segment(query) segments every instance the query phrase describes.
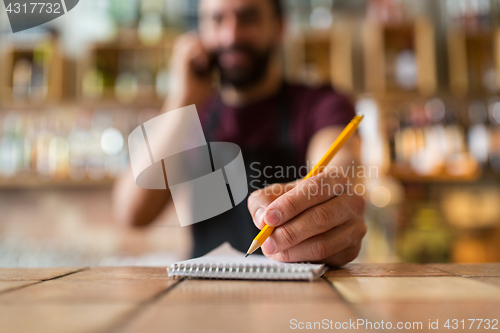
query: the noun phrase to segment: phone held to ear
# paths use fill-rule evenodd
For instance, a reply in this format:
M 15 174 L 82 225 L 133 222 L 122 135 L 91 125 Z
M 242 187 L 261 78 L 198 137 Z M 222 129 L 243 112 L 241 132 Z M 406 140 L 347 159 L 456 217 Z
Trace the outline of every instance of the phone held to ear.
M 209 58 L 208 64 L 201 64 L 200 62 L 194 61 L 193 60 L 192 67 L 194 72 L 197 77 L 202 78 L 206 78 L 212 75 L 216 67 L 216 59 L 215 55 L 211 55 Z

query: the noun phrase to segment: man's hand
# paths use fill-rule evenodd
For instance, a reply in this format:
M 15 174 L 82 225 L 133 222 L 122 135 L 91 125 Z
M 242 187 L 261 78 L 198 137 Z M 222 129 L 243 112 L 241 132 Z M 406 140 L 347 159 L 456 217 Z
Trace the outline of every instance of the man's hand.
M 199 109 L 203 103 L 213 90 L 213 72 L 211 56 L 205 48 L 197 34 L 193 33 L 187 33 L 182 35 L 175 41 L 170 62 L 170 80 L 168 104 L 168 110 L 174 109 L 195 103 Z
M 327 170 L 306 180 L 287 184 L 275 184 L 254 192 L 249 198 L 248 203 L 249 210 L 257 227 L 261 230 L 265 224 L 276 228 L 272 234 L 262 245 L 262 251 L 266 256 L 276 260 L 287 262 L 309 261 L 314 262 L 321 262 L 334 266 L 341 266 L 355 259 L 360 251 L 362 239 L 366 233 L 367 227 L 364 218 L 365 200 L 354 193 L 354 187 L 350 180 Z

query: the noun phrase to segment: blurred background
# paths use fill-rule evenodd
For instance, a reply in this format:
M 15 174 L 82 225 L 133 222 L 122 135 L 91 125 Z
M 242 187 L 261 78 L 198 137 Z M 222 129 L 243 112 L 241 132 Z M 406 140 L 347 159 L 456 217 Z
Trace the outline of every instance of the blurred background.
M 330 83 L 352 97 L 358 111 L 367 116 L 360 130 L 363 141 L 363 164 L 375 168 L 366 179 L 367 217 L 369 228 L 359 262 L 488 262 L 500 260 L 500 0 L 285 0 L 289 19 L 283 54 L 286 74 L 289 79 L 311 85 Z M 191 245 L 189 230 L 179 226 L 174 210 L 167 210 L 152 227 L 139 230 L 122 229 L 112 222 L 110 192 L 113 181 L 128 164 L 127 136 L 136 126 L 157 115 L 167 95 L 168 61 L 175 36 L 197 27 L 197 0 L 83 0 L 70 12 L 55 21 L 12 35 L 4 7 L 0 11 L 0 267 L 32 267 L 98 265 L 166 265 L 187 256 Z

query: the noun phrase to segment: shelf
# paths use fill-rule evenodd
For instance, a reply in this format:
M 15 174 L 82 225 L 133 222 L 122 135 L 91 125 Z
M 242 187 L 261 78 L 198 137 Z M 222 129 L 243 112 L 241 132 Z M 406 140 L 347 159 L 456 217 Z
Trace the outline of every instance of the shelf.
M 76 75 L 76 100 L 83 103 L 88 103 L 92 105 L 101 104 L 103 100 L 106 105 L 110 101 L 116 104 L 126 106 L 130 104 L 142 106 L 160 106 L 163 102 L 163 97 L 157 95 L 156 88 L 157 75 L 168 68 L 170 55 L 172 51 L 173 44 L 179 33 L 172 31 L 166 31 L 161 41 L 154 45 L 146 45 L 142 43 L 134 32 L 122 31 L 115 41 L 96 43 L 92 45 L 88 51 L 77 64 Z M 132 74 L 138 85 L 137 94 L 128 100 L 120 101 L 115 94 L 115 86 L 120 75 L 125 73 Z M 96 83 L 91 80 L 98 80 L 101 92 L 97 91 L 95 100 L 91 99 L 95 92 L 84 89 Z M 139 73 L 146 73 L 148 79 L 147 82 L 140 82 Z
M 162 99 L 155 96 L 147 98 L 135 98 L 131 101 L 120 101 L 114 98 L 112 94 L 106 94 L 102 98 L 96 99 L 91 99 L 87 98 L 83 99 L 77 103 L 79 106 L 89 108 L 124 108 L 141 109 L 148 108 L 161 109 L 166 99 Z
M 486 75 L 499 75 L 500 71 L 499 57 L 500 53 L 500 30 L 496 29 L 483 30 L 473 33 L 454 28 L 449 30 L 447 38 L 449 59 L 448 63 L 449 67 L 450 90 L 458 96 L 463 96 L 469 94 L 493 94 L 498 93 L 498 84 L 489 82 L 490 87 L 486 86 L 488 79 L 485 82 Z
M 139 110 L 146 109 L 161 109 L 164 104 L 165 100 L 157 98 L 153 99 L 139 99 L 129 102 L 125 102 L 119 101 L 113 98 L 103 98 L 95 100 L 87 99 L 80 101 L 69 100 L 56 103 L 49 102 L 29 103 L 14 103 L 10 102 L 6 103 L 0 103 L 0 113 L 4 111 L 24 111 L 28 110 L 37 111 L 43 111 L 64 110 L 65 112 L 68 110 L 95 109 L 104 109 L 102 108 L 115 109 Z
M 289 79 L 293 81 L 304 82 L 314 85 L 321 84 L 331 84 L 342 91 L 353 92 L 354 90 L 353 49 L 353 27 L 346 22 L 339 22 L 330 29 L 322 30 L 308 30 L 288 37 L 285 41 L 285 50 L 286 74 Z
M 479 168 L 475 173 L 459 175 L 454 175 L 444 172 L 438 174 L 426 175 L 421 175 L 415 172 L 409 168 L 403 166 L 393 165 L 390 169 L 390 175 L 401 181 L 405 183 L 464 183 L 477 181 L 480 177 L 482 173 Z
M 69 179 L 51 180 L 45 180 L 35 176 L 25 176 L 27 177 L 18 176 L 16 177 L 8 178 L 0 177 L 0 190 L 32 189 L 81 189 L 104 188 L 110 188 L 115 180 L 110 178 L 105 178 L 101 180 L 95 180 L 85 179 L 78 181 Z
M 383 25 L 377 22 L 367 22 L 363 28 L 364 59 L 365 75 L 365 89 L 370 92 L 380 94 L 399 92 L 417 93 L 428 96 L 434 94 L 438 87 L 435 54 L 435 37 L 433 24 L 424 17 L 418 17 L 412 22 L 407 22 L 396 25 Z M 403 88 L 400 83 L 396 83 L 396 55 L 406 50 L 412 50 L 416 63 L 416 75 L 414 87 Z
M 25 46 L 14 44 L 8 44 L 4 46 L 0 53 L 0 99 L 5 103 L 17 104 L 13 96 L 16 64 L 20 61 L 25 61 L 28 67 L 22 69 L 18 68 L 18 73 L 25 72 L 17 77 L 27 82 L 26 74 L 32 76 L 32 72 L 36 67 L 41 75 L 41 85 L 37 86 L 38 90 L 39 96 L 34 96 L 30 86 L 30 91 L 27 96 L 21 98 L 27 100 L 25 104 L 37 104 L 47 102 L 57 102 L 62 99 L 66 83 L 64 80 L 64 73 L 67 65 L 60 48 L 60 41 L 56 38 L 51 38 L 30 46 Z

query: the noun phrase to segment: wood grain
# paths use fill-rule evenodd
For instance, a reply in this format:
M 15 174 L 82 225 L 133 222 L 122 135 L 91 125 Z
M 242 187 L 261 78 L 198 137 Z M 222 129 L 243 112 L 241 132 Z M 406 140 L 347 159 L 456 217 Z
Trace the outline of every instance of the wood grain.
M 328 277 L 315 282 L 216 280 L 174 280 L 167 277 L 165 268 L 110 267 L 98 267 L 67 275 L 76 269 L 23 270 L 19 269 L 0 270 L 5 272 L 0 280 L 0 320 L 2 332 L 83 332 L 226 332 L 279 332 L 292 330 L 293 323 L 308 322 L 318 325 L 361 319 L 376 321 L 419 321 L 426 325 L 429 319 L 439 320 L 442 325 L 446 319 L 497 318 L 500 305 L 500 277 L 490 276 L 496 274 L 497 264 L 477 265 L 351 264 L 342 269 L 329 272 Z M 474 275 L 470 279 L 453 274 Z
M 74 274 L 65 278 L 68 280 L 98 280 L 102 279 L 107 280 L 114 279 L 167 279 L 168 277 L 167 272 L 165 267 L 93 267 L 93 268 Z
M 303 282 L 285 281 L 281 282 L 265 281 L 209 280 L 185 280 L 158 302 L 159 305 L 168 305 L 184 303 L 247 303 L 251 302 L 282 303 L 295 303 L 336 302 L 342 302 L 341 298 L 326 281 L 322 280 L 311 282 Z
M 219 333 L 224 332 L 252 333 L 259 332 L 286 332 L 291 331 L 290 320 L 295 319 L 299 322 L 320 322 L 324 319 L 345 322 L 354 321 L 358 318 L 347 304 L 326 302 L 308 303 L 304 304 L 296 303 L 284 303 L 278 304 L 270 302 L 252 303 L 254 302 L 223 303 L 215 304 L 191 302 L 193 303 L 174 304 L 159 306 L 153 306 L 147 309 L 127 325 L 123 331 L 131 333 L 144 332 L 152 333 L 159 332 L 174 332 L 178 333 L 189 332 Z
M 471 278 L 478 281 L 480 281 L 500 287 L 500 277 L 477 277 L 475 278 Z
M 468 277 L 500 277 L 500 263 L 487 263 L 483 264 L 432 264 L 428 266 L 436 268 L 459 276 Z
M 348 264 L 338 269 L 332 269 L 326 272 L 324 277 L 369 277 L 367 276 L 376 277 L 408 277 L 431 276 L 451 276 L 455 274 L 447 272 L 431 266 L 411 263 L 389 263 L 387 264 Z
M 30 268 L 26 269 L 10 268 L 0 268 L 0 281 L 40 281 L 47 280 L 65 275 L 74 272 L 84 269 L 85 268 Z
M 0 295 L 0 305 L 15 304 L 21 305 L 24 304 L 43 304 L 47 303 L 62 304 L 97 303 L 139 303 L 152 298 L 159 293 L 166 290 L 175 284 L 176 280 L 161 279 L 137 280 L 84 280 L 80 281 L 72 280 L 57 279 L 41 283 L 12 292 Z
M 0 292 L 4 292 L 21 287 L 30 285 L 36 283 L 40 282 L 38 281 L 0 281 Z
M 395 325 L 399 322 L 407 323 L 422 322 L 422 329 L 404 330 L 410 332 L 416 331 L 429 332 L 492 332 L 483 326 L 478 329 L 479 321 L 476 321 L 474 327 L 470 329 L 472 322 L 468 319 L 490 319 L 488 320 L 497 319 L 500 306 L 500 302 L 496 301 L 469 301 L 465 302 L 461 301 L 446 302 L 393 302 L 371 303 L 356 304 L 354 307 L 359 315 L 366 320 L 390 322 Z M 453 326 L 453 319 L 459 321 L 464 320 L 465 330 L 460 327 L 457 329 L 446 329 L 444 325 L 448 319 Z M 439 330 L 429 330 L 429 321 L 434 322 L 438 320 Z M 392 331 L 396 331 L 394 326 Z
M 48 304 L 41 306 L 25 305 L 0 305 L 0 320 L 2 332 L 17 333 L 35 332 L 40 333 L 82 333 L 108 331 L 122 318 L 128 315 L 133 308 L 131 305 L 121 304 L 83 304 L 79 305 L 69 304 L 60 305 Z
M 280 332 L 290 329 L 290 319 L 296 319 L 300 321 L 320 321 L 326 318 L 332 320 L 355 320 L 357 317 L 350 307 L 342 301 L 339 296 L 326 281 L 322 280 L 313 282 L 295 282 L 291 281 L 281 282 L 259 281 L 184 280 L 173 288 L 151 307 L 132 320 L 125 328 L 125 332 L 163 332 L 167 329 L 173 332 Z
M 367 277 L 345 278 L 327 278 L 346 300 L 353 303 L 374 302 L 410 302 L 425 301 L 429 302 L 436 301 L 467 301 L 490 300 L 500 301 L 500 289 L 484 283 L 470 279 L 459 277 Z

